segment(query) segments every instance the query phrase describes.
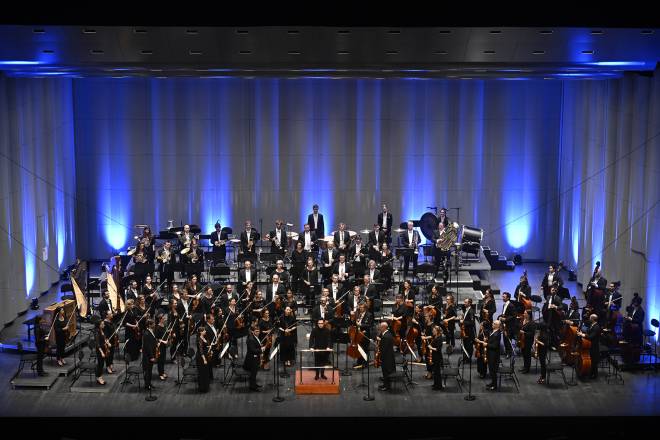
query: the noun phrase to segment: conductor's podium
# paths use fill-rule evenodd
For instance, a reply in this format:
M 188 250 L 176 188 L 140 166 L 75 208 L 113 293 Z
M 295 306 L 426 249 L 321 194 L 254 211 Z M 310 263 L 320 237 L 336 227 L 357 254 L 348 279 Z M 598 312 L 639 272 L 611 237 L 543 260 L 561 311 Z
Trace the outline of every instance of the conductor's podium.
M 340 378 L 339 369 L 334 367 L 334 354 L 331 349 L 326 350 L 331 354 L 331 362 L 327 365 L 323 366 L 326 379 L 320 378 L 317 380 L 315 379 L 317 366 L 306 366 L 303 362 L 303 353 L 313 353 L 315 350 L 300 350 L 300 359 L 299 368 L 295 370 L 294 382 L 296 395 L 333 394 L 340 394 Z

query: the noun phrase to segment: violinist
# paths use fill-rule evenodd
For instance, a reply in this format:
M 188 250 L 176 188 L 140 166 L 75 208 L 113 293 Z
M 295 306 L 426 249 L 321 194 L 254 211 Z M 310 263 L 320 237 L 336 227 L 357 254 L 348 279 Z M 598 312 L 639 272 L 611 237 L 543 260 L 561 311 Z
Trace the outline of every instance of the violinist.
M 357 313 L 355 313 L 355 324 L 358 330 L 367 337 L 362 339 L 360 345 L 366 353 L 369 349 L 369 340 L 366 338 L 371 338 L 371 328 L 373 324 L 373 314 L 367 310 L 366 303 L 363 302 L 359 304 Z M 352 366 L 355 368 L 362 368 L 367 366 L 366 360 L 361 356 L 359 356 L 356 363 Z
M 500 321 L 497 320 L 493 322 L 493 329 L 488 338 L 487 342 L 481 341 L 477 339 L 474 340 L 487 347 L 487 356 L 488 370 L 491 378 L 491 382 L 487 389 L 493 391 L 497 390 L 497 372 L 499 367 L 500 355 L 500 343 L 502 336 L 500 328 Z
M 476 354 L 477 360 L 477 370 L 481 379 L 485 378 L 487 374 L 487 354 L 486 347 L 475 339 L 475 350 L 479 350 Z M 488 337 L 492 331 L 492 322 L 488 310 L 482 313 L 482 319 L 480 323 L 480 328 L 477 339 L 483 342 L 488 342 Z
M 596 312 L 598 315 L 598 310 L 604 310 L 606 313 L 606 317 L 610 317 L 615 314 L 615 319 L 618 314 L 622 304 L 622 295 L 618 291 L 618 285 L 614 283 L 610 283 L 608 286 L 606 295 L 604 297 L 602 306 L 598 307 Z
M 205 319 L 211 312 L 212 307 L 215 301 L 215 299 L 213 294 L 213 290 L 211 286 L 207 286 L 204 290 L 204 295 L 201 299 L 200 304 L 200 312 L 204 314 Z M 209 335 L 210 337 L 210 332 Z
M 433 378 L 432 372 L 433 368 L 432 364 L 429 361 L 429 352 L 428 347 L 433 337 L 433 328 L 437 325 L 434 321 L 433 316 L 427 308 L 424 314 L 424 318 L 421 339 L 421 352 L 425 357 L 426 367 L 427 373 L 425 377 L 428 381 Z
M 145 390 L 151 390 L 151 382 L 153 370 L 153 366 L 156 362 L 155 354 L 157 341 L 154 332 L 155 323 L 152 319 L 148 319 L 146 329 L 143 336 L 142 343 L 143 350 L 142 353 L 142 365 L 144 374 Z
M 312 321 L 324 320 L 330 322 L 334 317 L 334 312 L 333 307 L 330 307 L 328 303 L 327 296 L 325 297 L 321 296 L 319 304 L 314 309 L 312 313 Z
M 189 280 L 184 287 L 185 290 L 187 290 L 188 296 L 192 297 L 197 295 L 199 292 L 200 288 L 198 285 L 198 279 L 197 275 L 192 275 Z
M 157 293 L 156 290 L 156 286 L 153 285 L 151 276 L 147 275 L 142 288 L 141 293 L 147 303 L 150 315 L 153 316 L 155 308 L 158 304 L 156 304 Z
M 278 322 L 284 313 L 283 296 L 276 295 L 274 301 L 269 305 L 269 310 L 274 322 Z
M 262 368 L 265 370 L 269 370 L 269 362 L 270 350 L 272 346 L 272 332 L 274 328 L 273 322 L 271 318 L 269 310 L 266 307 L 261 313 L 261 317 L 259 321 L 260 338 L 263 349 L 262 362 Z
M 295 350 L 297 342 L 297 320 L 292 308 L 289 306 L 284 307 L 284 315 L 280 318 L 279 325 L 280 335 L 281 359 L 285 366 L 292 366 L 295 359 Z
M 97 383 L 101 385 L 105 385 L 105 382 L 103 378 L 103 370 L 105 362 L 108 343 L 105 337 L 104 328 L 104 321 L 99 321 L 95 326 L 95 331 L 94 335 L 95 339 L 97 361 L 96 364 L 96 379 Z M 43 371 L 41 369 L 40 376 Z
M 496 306 L 493 294 L 490 288 L 486 290 L 480 315 L 482 322 L 485 318 L 486 314 L 491 321 L 496 312 Z
M 320 318 L 315 320 L 317 324 L 310 333 L 309 344 L 309 349 L 320 350 L 314 352 L 315 366 L 320 367 L 327 365 L 330 361 L 330 356 L 327 349 L 331 347 L 331 337 L 330 330 L 327 328 L 325 319 Z M 322 379 L 327 379 L 324 373 L 324 368 L 317 368 L 316 371 L 315 380 L 319 380 L 319 374 Z
M 219 304 L 225 310 L 228 306 L 231 298 L 235 298 L 239 307 L 243 307 L 253 300 L 256 293 L 254 289 L 254 282 L 249 282 L 246 287 L 246 289 L 241 296 L 243 296 L 239 305 L 239 298 L 238 294 L 234 290 L 234 286 L 231 284 L 227 284 L 224 292 L 222 292 L 220 297 Z
M 433 382 L 432 389 L 436 391 L 443 389 L 442 376 L 443 357 L 442 354 L 442 339 L 440 326 L 434 325 L 432 329 L 432 338 L 428 347 L 429 351 L 429 363 L 432 369 Z
M 188 343 L 190 336 L 190 332 L 192 329 L 192 318 L 191 301 L 188 293 L 188 289 L 183 288 L 182 292 L 181 301 L 177 305 L 177 312 L 180 317 L 181 323 L 181 331 L 179 343 L 181 344 L 182 353 L 188 352 Z
M 157 345 L 159 348 L 156 360 L 159 379 L 162 381 L 166 380 L 167 376 L 165 372 L 165 363 L 167 350 L 166 347 L 168 343 L 167 339 L 169 335 L 167 334 L 166 321 L 167 315 L 159 313 L 156 317 L 157 324 L 155 330 L 155 336 Z
M 210 364 L 210 361 L 207 355 L 208 354 L 210 341 L 208 341 L 206 327 L 199 327 L 197 330 L 197 346 L 196 359 L 199 391 L 204 393 L 208 391 L 211 378 L 210 376 L 212 368 Z
M 103 292 L 103 297 L 98 306 L 97 307 L 99 314 L 102 319 L 105 318 L 106 315 L 108 311 L 112 310 L 112 306 L 111 302 L 109 298 L 109 293 L 106 289 Z
M 116 345 L 118 345 L 118 335 L 115 331 L 115 326 L 113 322 L 114 314 L 110 311 L 108 311 L 105 317 L 104 321 L 104 325 L 103 329 L 105 338 L 108 343 L 106 351 L 106 356 L 105 360 L 106 370 L 108 374 L 114 374 L 114 367 L 113 363 Z
M 252 303 L 250 313 L 258 320 L 261 316 L 262 311 L 265 307 L 266 303 L 263 297 L 262 291 L 258 290 L 255 295 L 255 297 Z M 252 320 L 252 316 L 250 316 L 249 320 Z
M 171 283 L 172 289 L 171 288 L 170 302 L 172 298 L 177 300 L 177 302 L 180 302 L 181 298 L 181 292 L 179 289 L 179 288 L 178 284 L 174 283 L 172 285 Z
M 256 269 L 252 267 L 252 262 L 249 260 L 245 260 L 244 264 L 244 268 L 239 270 L 238 277 L 239 285 L 239 290 L 242 294 L 248 283 L 257 281 L 257 273 Z
M 407 306 L 411 307 L 414 305 L 416 293 L 415 289 L 412 284 L 409 280 L 404 280 L 402 287 L 404 288 L 402 293 L 404 302 Z
M 641 346 L 642 342 L 643 328 L 645 313 L 641 305 L 642 299 L 638 296 L 633 299 L 630 307 L 627 308 L 627 315 L 624 319 L 624 327 L 626 328 L 625 335 L 629 335 L 627 342 L 634 346 Z
M 470 363 L 473 352 L 473 346 L 472 342 L 476 335 L 475 315 L 474 314 L 472 299 L 470 298 L 465 298 L 463 305 L 463 316 L 460 322 L 462 330 L 462 334 L 463 346 L 468 354 L 463 353 L 464 362 Z
M 206 315 L 206 326 L 205 324 L 207 338 L 209 345 L 206 352 L 208 365 L 208 373 L 210 380 L 213 380 L 213 367 L 218 364 L 219 352 L 218 348 L 222 342 L 220 336 L 219 332 L 215 325 L 215 317 L 211 314 Z M 208 349 L 212 350 L 211 351 L 210 355 Z
M 338 274 L 333 274 L 330 282 L 327 286 L 330 293 L 331 299 L 335 302 L 342 296 L 344 292 L 343 285 L 339 280 Z
M 240 297 L 236 296 L 237 302 L 240 307 L 246 306 L 249 302 L 253 301 L 256 293 L 255 285 L 254 282 L 248 282 L 243 292 Z M 227 285 L 226 289 L 232 290 L 229 295 L 225 291 L 221 296 L 220 303 L 223 308 L 227 307 L 229 300 L 233 293 L 233 287 L 230 289 L 231 285 Z
M 383 383 L 378 389 L 381 391 L 390 391 L 390 376 L 396 372 L 396 367 L 394 355 L 394 338 L 387 322 L 381 322 L 379 328 L 379 334 L 377 337 L 378 349 L 380 356 L 381 367 Z
M 179 343 L 181 339 L 183 332 L 183 328 L 185 324 L 179 319 L 180 317 L 178 310 L 178 303 L 177 299 L 173 298 L 169 301 L 168 310 L 167 321 L 171 327 L 173 324 L 172 331 L 170 338 L 173 342 L 170 347 L 170 358 L 176 361 L 176 350 Z
M 504 343 L 506 355 L 506 358 L 510 358 L 512 354 L 512 345 L 511 340 L 517 338 L 517 333 L 519 329 L 519 322 L 517 318 L 517 309 L 511 301 L 511 296 L 509 292 L 502 292 L 503 308 L 502 313 L 499 318 L 499 319 L 503 326 L 504 332 Z
M 243 366 L 245 370 L 250 372 L 249 381 L 249 387 L 250 391 L 261 391 L 261 387 L 258 385 L 256 380 L 258 368 L 260 364 L 261 355 L 263 350 L 258 337 L 259 331 L 259 325 L 256 321 L 251 324 L 246 343 L 246 354 Z
M 126 316 L 124 320 L 126 344 L 125 345 L 125 352 L 129 354 L 131 362 L 137 359 L 141 350 L 142 332 L 138 323 L 139 317 L 135 307 L 134 300 L 130 299 L 126 301 Z
M 362 295 L 360 286 L 356 285 L 353 288 L 352 292 L 347 295 L 347 299 L 348 309 L 349 313 L 354 311 L 357 312 L 360 303 L 365 302 L 365 300 Z
M 540 364 L 540 376 L 536 383 L 545 385 L 547 376 L 547 362 L 548 346 L 550 339 L 549 327 L 543 323 L 538 324 L 539 333 L 537 337 L 534 341 L 534 357 L 538 359 Z
M 140 294 L 137 281 L 133 279 L 128 289 L 126 290 L 125 294 L 126 302 L 130 299 L 134 301 L 137 301 Z
M 246 313 L 240 316 L 243 322 L 237 321 L 240 313 L 237 304 L 236 298 L 232 297 L 225 312 L 227 321 L 227 325 L 230 341 L 229 356 L 232 358 L 236 358 L 238 354 L 238 346 L 237 342 L 238 338 L 245 335 L 245 325 L 243 324 L 247 319 Z
M 529 373 L 531 364 L 532 348 L 535 334 L 537 327 L 536 323 L 532 320 L 532 312 L 528 310 L 524 312 L 523 323 L 520 332 L 519 343 L 523 343 L 522 350 L 524 365 L 519 371 L 523 374 Z
M 598 375 L 598 365 L 600 357 L 599 344 L 601 329 L 598 323 L 598 317 L 595 313 L 590 316 L 590 325 L 586 334 L 582 332 L 578 332 L 578 335 L 585 338 L 591 342 L 590 352 L 591 362 L 591 369 L 590 378 L 597 379 Z
M 146 330 L 146 322 L 149 315 L 149 309 L 146 303 L 145 297 L 141 293 L 138 298 L 137 304 L 134 310 L 136 312 L 138 319 L 138 324 L 140 329 L 142 333 Z
M 565 321 L 564 322 L 569 325 L 579 326 L 581 318 L 580 316 L 579 305 L 576 297 L 575 296 L 571 298 L 571 302 L 569 306 L 569 311 Z
M 444 328 L 447 346 L 447 353 L 450 354 L 452 353 L 455 347 L 455 324 L 458 319 L 453 295 L 449 294 L 447 297 L 442 319 Z

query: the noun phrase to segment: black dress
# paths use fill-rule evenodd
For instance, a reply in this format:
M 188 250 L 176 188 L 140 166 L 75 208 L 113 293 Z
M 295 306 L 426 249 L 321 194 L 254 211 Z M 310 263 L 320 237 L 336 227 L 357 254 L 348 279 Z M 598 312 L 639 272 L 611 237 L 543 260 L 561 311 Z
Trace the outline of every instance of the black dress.
M 125 352 L 128 353 L 131 361 L 135 361 L 139 356 L 142 341 L 141 339 L 142 331 L 138 328 L 128 327 L 126 324 L 136 325 L 138 319 L 134 309 L 128 311 L 124 322 L 125 326 L 125 333 L 126 337 Z
M 432 361 L 433 385 L 434 389 L 443 389 L 442 376 L 442 367 L 443 363 L 442 348 L 442 338 L 443 337 L 439 336 L 432 339 L 430 346 L 435 349 L 432 353 L 431 357 Z
M 56 357 L 61 360 L 64 356 L 66 337 L 66 331 L 67 323 L 65 319 L 61 320 L 56 318 L 55 326 L 56 352 Z
M 197 344 L 196 361 L 198 373 L 198 381 L 199 391 L 204 393 L 209 391 L 210 377 L 210 370 L 211 366 L 207 355 L 208 351 L 208 344 L 205 339 L 198 337 L 197 340 Z M 203 361 L 206 360 L 206 363 Z
M 293 361 L 295 360 L 295 349 L 297 342 L 297 327 L 287 334 L 281 332 L 280 340 L 281 354 L 281 358 L 282 362 Z M 280 328 L 285 329 L 296 326 L 296 318 L 293 314 L 289 316 L 283 316 L 280 321 Z
M 157 359 L 157 367 L 159 376 L 162 376 L 165 372 L 165 366 L 166 354 L 167 350 L 166 345 L 160 341 L 165 339 L 167 331 L 165 326 L 156 325 L 155 334 L 157 341 L 159 351 L 159 355 Z

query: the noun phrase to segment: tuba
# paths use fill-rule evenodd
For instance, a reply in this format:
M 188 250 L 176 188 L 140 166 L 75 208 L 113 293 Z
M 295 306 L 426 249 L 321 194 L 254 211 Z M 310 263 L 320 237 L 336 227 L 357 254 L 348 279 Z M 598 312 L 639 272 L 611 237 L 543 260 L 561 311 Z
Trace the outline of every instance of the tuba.
M 458 234 L 456 229 L 451 223 L 445 227 L 444 233 L 442 237 L 436 241 L 436 247 L 445 252 L 449 251 L 452 245 L 456 242 Z

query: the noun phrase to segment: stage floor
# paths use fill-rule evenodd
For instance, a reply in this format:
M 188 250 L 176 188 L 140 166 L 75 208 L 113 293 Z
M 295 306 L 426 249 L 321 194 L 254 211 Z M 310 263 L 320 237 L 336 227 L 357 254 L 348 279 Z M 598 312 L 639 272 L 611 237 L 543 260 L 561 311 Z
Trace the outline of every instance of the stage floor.
M 606 382 L 607 369 L 602 369 L 598 381 L 577 381 L 577 386 L 565 387 L 560 375 L 552 375 L 551 386 L 538 385 L 533 362 L 532 373 L 518 376 L 520 383 L 519 394 L 511 381 L 504 381 L 501 391 L 491 392 L 486 390 L 487 379 L 481 379 L 472 370 L 472 394 L 477 398 L 473 401 L 466 401 L 469 371 L 467 365 L 463 373 L 466 380 L 462 393 L 454 380 L 449 377 L 445 391 L 433 391 L 429 380 L 424 379 L 424 366 L 413 365 L 413 380 L 418 383 L 408 389 L 398 382 L 391 393 L 378 391 L 380 369 L 370 368 L 369 393 L 376 398 L 372 401 L 364 401 L 368 389 L 361 384 L 367 379 L 365 370 L 351 370 L 352 376 L 341 376 L 339 395 L 295 395 L 293 368 L 289 368 L 290 377 L 280 379 L 280 394 L 285 401 L 274 403 L 273 371 L 259 371 L 258 382 L 264 386 L 263 392 L 249 392 L 246 384 L 240 381 L 224 387 L 222 368 L 216 369 L 209 394 L 198 394 L 194 383 L 183 384 L 179 390 L 176 384 L 177 365 L 167 363 L 168 380 L 162 383 L 154 371 L 155 402 L 145 402 L 145 392 L 137 390 L 137 383 L 128 385 L 121 391 L 123 376 L 108 382 L 108 392 L 101 394 L 70 391 L 72 376 L 59 376 L 49 390 L 33 389 L 11 389 L 10 380 L 18 367 L 19 355 L 0 352 L 0 382 L 4 384 L 0 393 L 0 415 L 15 417 L 109 416 L 124 417 L 326 417 L 330 416 L 353 417 L 399 417 L 422 416 L 443 417 L 542 416 L 660 416 L 660 381 L 658 373 L 642 371 L 623 371 L 624 384 Z M 513 290 L 523 269 L 527 269 L 531 284 L 536 291 L 547 264 L 527 264 L 512 271 L 491 271 L 491 282 L 495 282 L 504 290 Z M 11 326 L 4 329 L 1 336 L 9 339 L 26 338 L 25 327 L 20 323 L 28 317 L 21 317 Z M 307 349 L 305 335 L 311 328 L 306 324 L 299 333 L 299 347 Z M 459 356 L 458 350 L 450 356 L 451 365 L 456 365 Z M 339 369 L 345 369 L 345 354 L 339 356 Z M 56 296 L 52 292 L 39 302 L 43 305 Z M 567 286 L 574 295 L 577 285 L 570 281 Z M 118 362 L 115 369 L 124 370 L 124 362 Z M 517 357 L 516 370 L 522 366 L 522 359 Z M 565 373 L 570 380 L 571 369 L 565 368 Z M 51 363 L 47 361 L 44 366 L 48 372 Z M 501 310 L 501 301 L 498 297 L 497 306 Z

